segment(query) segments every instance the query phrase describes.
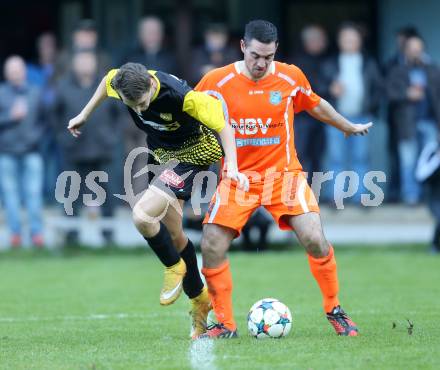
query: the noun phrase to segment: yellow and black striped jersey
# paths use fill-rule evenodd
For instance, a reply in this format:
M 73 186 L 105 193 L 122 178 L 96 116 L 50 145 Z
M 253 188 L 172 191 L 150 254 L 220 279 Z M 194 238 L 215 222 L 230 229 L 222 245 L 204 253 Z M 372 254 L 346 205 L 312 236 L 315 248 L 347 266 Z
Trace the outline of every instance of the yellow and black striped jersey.
M 222 103 L 218 100 L 204 93 L 194 91 L 185 81 L 164 72 L 148 70 L 149 74 L 156 80 L 158 88 L 151 101 L 148 109 L 139 114 L 127 106 L 129 112 L 137 127 L 147 134 L 147 146 L 153 151 L 155 158 L 160 164 L 172 159 L 176 159 L 182 162 L 200 165 L 206 165 L 216 162 L 224 155 L 216 133 L 222 130 L 225 125 L 225 120 Z M 106 76 L 106 82 L 107 96 L 120 99 L 119 95 L 112 86 L 112 81 L 118 70 L 113 68 Z

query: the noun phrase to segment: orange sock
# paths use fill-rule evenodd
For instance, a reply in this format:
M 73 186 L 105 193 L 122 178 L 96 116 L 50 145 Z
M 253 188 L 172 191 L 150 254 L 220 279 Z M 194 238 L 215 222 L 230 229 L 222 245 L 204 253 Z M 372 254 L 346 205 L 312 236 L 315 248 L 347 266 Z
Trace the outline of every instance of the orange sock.
M 309 255 L 308 258 L 311 271 L 319 286 L 323 297 L 323 305 L 326 313 L 330 312 L 335 306 L 339 305 L 338 295 L 339 287 L 337 273 L 337 267 L 333 248 L 331 245 L 327 256 L 319 258 L 314 257 Z
M 229 264 L 229 261 L 226 261 L 216 268 L 202 268 L 202 272 L 206 279 L 208 290 L 212 303 L 214 312 L 215 312 L 218 322 L 222 323 L 228 330 L 236 330 L 236 324 L 233 316 L 232 301 L 232 277 Z

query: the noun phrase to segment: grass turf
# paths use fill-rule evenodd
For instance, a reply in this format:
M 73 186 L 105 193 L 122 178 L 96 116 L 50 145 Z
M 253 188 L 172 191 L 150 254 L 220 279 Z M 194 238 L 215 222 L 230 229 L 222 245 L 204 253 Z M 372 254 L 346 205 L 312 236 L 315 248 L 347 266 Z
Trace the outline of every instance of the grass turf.
M 159 307 L 158 298 L 162 276 L 160 264 L 150 253 L 80 253 L 66 256 L 22 251 L 0 255 L 0 369 L 284 369 L 300 369 L 361 368 L 365 369 L 438 368 L 440 364 L 438 353 L 440 339 L 440 291 L 439 276 L 440 258 L 428 255 L 416 248 L 394 249 L 347 249 L 337 250 L 337 254 L 343 307 L 359 325 L 362 335 L 356 338 L 337 337 L 323 315 L 320 294 L 309 272 L 306 258 L 302 252 L 274 252 L 255 254 L 234 253 L 230 256 L 235 283 L 234 292 L 235 310 L 241 336 L 238 340 L 192 343 L 189 339 L 188 302 L 184 296 L 171 307 Z M 269 296 L 278 298 L 290 307 L 294 322 L 290 336 L 279 340 L 256 340 L 247 336 L 245 319 L 250 306 L 259 299 Z M 408 332 L 407 317 L 415 324 L 411 336 Z

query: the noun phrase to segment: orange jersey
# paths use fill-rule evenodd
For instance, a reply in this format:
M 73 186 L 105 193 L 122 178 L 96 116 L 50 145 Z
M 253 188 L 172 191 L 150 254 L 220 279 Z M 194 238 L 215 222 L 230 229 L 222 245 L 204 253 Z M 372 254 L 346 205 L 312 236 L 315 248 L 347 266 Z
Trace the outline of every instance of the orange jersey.
M 294 144 L 294 114 L 302 111 L 311 109 L 320 103 L 320 97 L 313 92 L 307 79 L 301 70 L 296 66 L 274 61 L 271 65 L 269 75 L 256 82 L 249 79 L 240 71 L 241 61 L 214 70 L 205 75 L 196 87 L 196 90 L 204 91 L 222 100 L 226 119 L 235 130 L 239 171 L 257 171 L 263 180 L 266 169 L 275 167 L 277 171 L 294 171 L 303 170 L 298 160 Z

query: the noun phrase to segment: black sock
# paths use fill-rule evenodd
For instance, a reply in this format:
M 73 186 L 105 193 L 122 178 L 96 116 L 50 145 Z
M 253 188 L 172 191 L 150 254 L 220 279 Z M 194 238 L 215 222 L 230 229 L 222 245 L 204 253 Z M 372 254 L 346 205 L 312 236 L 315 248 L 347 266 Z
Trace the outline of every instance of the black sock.
M 200 274 L 197 263 L 197 259 L 194 246 L 188 238 L 188 243 L 184 249 L 180 253 L 181 257 L 186 262 L 187 272 L 183 280 L 183 289 L 186 295 L 191 299 L 197 297 L 202 291 L 204 285 L 202 280 Z
M 173 266 L 179 262 L 180 258 L 179 254 L 175 248 L 172 242 L 170 234 L 165 225 L 160 221 L 160 228 L 158 233 L 154 236 L 149 238 L 145 237 L 144 238 L 148 243 L 151 248 L 163 264 L 167 267 Z

